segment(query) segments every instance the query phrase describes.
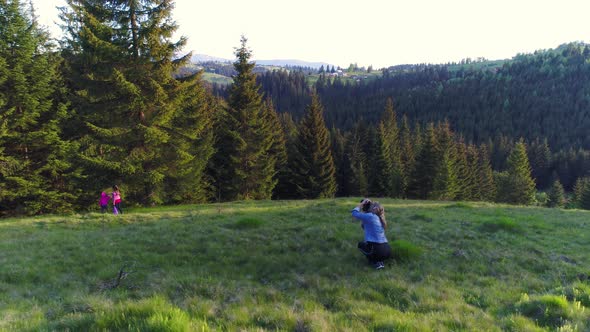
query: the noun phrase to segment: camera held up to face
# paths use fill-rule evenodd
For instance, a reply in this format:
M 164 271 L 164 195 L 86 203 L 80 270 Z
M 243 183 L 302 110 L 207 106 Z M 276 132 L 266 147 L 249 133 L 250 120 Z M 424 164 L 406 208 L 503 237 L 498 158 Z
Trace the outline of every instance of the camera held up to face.
M 363 199 L 362 201 L 361 199 L 362 207 L 361 205 L 361 210 L 366 213 L 370 211 L 371 204 L 372 202 L 368 199 Z

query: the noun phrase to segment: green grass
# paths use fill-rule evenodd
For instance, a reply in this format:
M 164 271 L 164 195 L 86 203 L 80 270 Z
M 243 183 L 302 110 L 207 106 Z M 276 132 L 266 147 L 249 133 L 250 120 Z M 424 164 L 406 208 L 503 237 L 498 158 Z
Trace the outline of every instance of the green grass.
M 590 233 L 590 213 L 583 211 L 471 203 L 432 202 L 378 199 L 385 207 L 389 226 L 387 232 L 396 260 L 386 262 L 385 270 L 374 271 L 355 247 L 362 238 L 362 230 L 348 212 L 361 198 L 331 200 L 238 202 L 219 204 L 133 209 L 122 216 L 87 214 L 0 220 L 0 331 L 110 331 L 123 330 L 176 331 L 433 331 L 586 331 L 590 329 L 590 258 L 587 252 Z
M 202 77 L 203 80 L 208 82 L 211 83 L 216 83 L 222 85 L 228 85 L 233 83 L 233 79 L 229 77 L 213 73 L 207 72 L 203 72 Z

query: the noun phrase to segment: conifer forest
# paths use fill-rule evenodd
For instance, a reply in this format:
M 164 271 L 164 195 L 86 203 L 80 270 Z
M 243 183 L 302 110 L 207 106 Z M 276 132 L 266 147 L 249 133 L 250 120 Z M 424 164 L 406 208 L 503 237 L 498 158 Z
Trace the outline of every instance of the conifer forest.
M 186 38 L 172 38 L 178 27 L 172 17 L 173 0 L 116 1 L 70 0 L 59 12 L 64 35 L 60 40 L 52 39 L 44 27 L 39 25 L 28 1 L 0 0 L 0 216 L 27 215 L 95 210 L 100 193 L 118 184 L 127 207 L 246 200 L 331 198 L 337 196 L 361 196 L 442 200 L 487 201 L 590 209 L 590 45 L 578 42 L 498 61 L 464 59 L 459 63 L 404 65 L 379 69 L 380 74 L 369 80 L 347 80 L 325 69 L 287 68 L 257 71 L 246 36 L 236 36 L 235 60 L 230 71 L 234 82 L 226 86 L 205 82 L 202 71 L 187 70 L 192 53 L 183 51 Z

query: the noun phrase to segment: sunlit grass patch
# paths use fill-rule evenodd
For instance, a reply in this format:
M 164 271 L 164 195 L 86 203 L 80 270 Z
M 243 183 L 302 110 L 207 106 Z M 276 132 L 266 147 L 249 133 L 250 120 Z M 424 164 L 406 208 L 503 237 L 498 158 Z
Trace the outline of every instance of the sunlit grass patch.
M 556 328 L 561 327 L 571 321 L 580 319 L 583 314 L 583 310 L 579 302 L 569 302 L 565 296 L 553 295 L 545 295 L 530 297 L 525 294 L 516 306 L 517 310 L 524 315 L 532 319 L 541 326 Z
M 160 297 L 154 297 L 141 300 L 137 302 L 128 301 L 118 304 L 113 307 L 98 308 L 85 315 L 78 312 L 73 312 L 67 315 L 57 323 L 49 328 L 58 330 L 101 331 L 126 330 L 149 331 L 187 331 L 195 329 L 208 331 L 209 329 L 205 321 L 193 321 L 186 312 Z

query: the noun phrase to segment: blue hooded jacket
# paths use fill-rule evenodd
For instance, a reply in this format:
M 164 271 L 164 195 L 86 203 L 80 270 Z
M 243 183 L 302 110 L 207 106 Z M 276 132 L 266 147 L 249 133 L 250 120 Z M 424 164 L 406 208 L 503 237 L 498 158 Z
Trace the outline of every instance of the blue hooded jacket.
M 361 212 L 359 208 L 357 207 L 352 210 L 352 216 L 360 220 L 361 220 L 361 224 L 364 231 L 364 237 L 365 241 L 369 242 L 380 243 L 387 243 L 387 241 L 383 227 L 379 218 L 376 214 L 370 212 L 366 213 Z

